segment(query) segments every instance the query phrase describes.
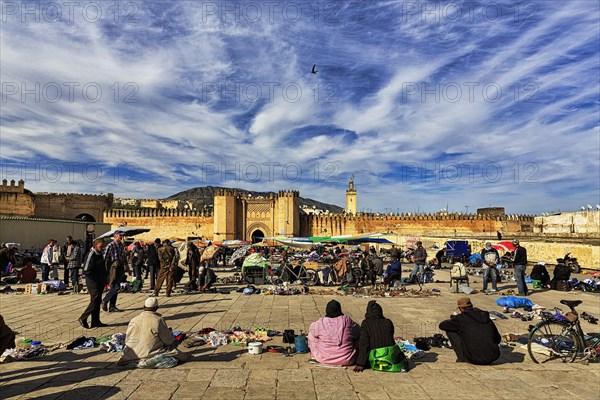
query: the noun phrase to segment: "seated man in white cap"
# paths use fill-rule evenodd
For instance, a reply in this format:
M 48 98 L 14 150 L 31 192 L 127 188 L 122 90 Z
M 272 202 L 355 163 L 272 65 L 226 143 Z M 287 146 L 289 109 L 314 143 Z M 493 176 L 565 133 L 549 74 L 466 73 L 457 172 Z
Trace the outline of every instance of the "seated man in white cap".
M 125 347 L 121 358 L 119 359 L 118 364 L 125 364 L 136 361 L 147 359 L 159 355 L 164 355 L 173 357 L 180 362 L 189 361 L 190 355 L 176 349 L 177 343 L 166 323 L 160 314 L 156 312 L 158 308 L 158 300 L 154 296 L 146 299 L 144 306 L 144 311 L 138 316 L 132 319 L 129 324 L 126 335 Z
M 490 318 L 488 312 L 474 307 L 469 297 L 461 297 L 458 301 L 458 309 L 461 313 L 452 316 L 449 320 L 442 321 L 439 325 L 439 329 L 445 331 L 457 356 L 457 362 L 466 362 L 479 365 L 490 365 L 500 357 L 500 351 L 498 346 L 501 340 L 501 337 L 494 323 Z

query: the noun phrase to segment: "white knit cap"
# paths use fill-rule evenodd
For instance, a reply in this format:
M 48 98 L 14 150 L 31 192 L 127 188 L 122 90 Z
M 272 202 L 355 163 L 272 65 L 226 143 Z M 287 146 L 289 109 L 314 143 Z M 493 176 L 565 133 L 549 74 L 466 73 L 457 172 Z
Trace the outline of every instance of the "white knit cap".
M 149 308 L 154 308 L 158 307 L 158 299 L 155 297 L 150 297 L 145 300 L 144 307 Z

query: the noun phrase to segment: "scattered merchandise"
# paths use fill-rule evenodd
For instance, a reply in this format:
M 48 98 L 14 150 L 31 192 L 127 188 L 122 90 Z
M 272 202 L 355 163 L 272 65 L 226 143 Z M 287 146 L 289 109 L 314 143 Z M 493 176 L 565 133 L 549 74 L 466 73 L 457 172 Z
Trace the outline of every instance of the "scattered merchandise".
M 94 337 L 90 337 L 81 344 L 73 348 L 73 350 L 81 350 L 90 348 L 94 348 L 96 345 L 96 340 Z
M 490 314 L 495 316 L 501 319 L 505 320 L 509 319 L 506 316 L 496 311 L 489 311 Z
M 102 343 L 101 346 L 106 349 L 107 352 L 120 352 L 124 350 L 125 344 L 126 335 L 122 333 L 117 333 L 112 335 L 110 340 Z
M 263 343 L 261 342 L 251 342 L 247 344 L 248 349 L 248 353 L 254 355 L 259 355 L 262 353 L 263 347 Z

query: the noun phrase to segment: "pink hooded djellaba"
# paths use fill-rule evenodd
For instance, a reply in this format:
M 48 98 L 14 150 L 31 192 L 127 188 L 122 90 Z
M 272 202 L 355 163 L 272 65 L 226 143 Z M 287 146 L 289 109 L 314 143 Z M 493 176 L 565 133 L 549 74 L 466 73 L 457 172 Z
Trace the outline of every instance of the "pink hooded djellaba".
M 320 363 L 334 365 L 350 365 L 354 364 L 357 354 L 357 347 L 355 343 L 359 336 L 360 332 L 360 327 L 350 317 L 346 316 L 341 313 L 341 307 L 337 301 L 333 300 L 327 305 L 327 315 L 332 315 L 333 317 L 323 317 L 311 324 L 309 329 L 308 340 L 312 357 Z M 338 304 L 332 304 L 333 301 Z

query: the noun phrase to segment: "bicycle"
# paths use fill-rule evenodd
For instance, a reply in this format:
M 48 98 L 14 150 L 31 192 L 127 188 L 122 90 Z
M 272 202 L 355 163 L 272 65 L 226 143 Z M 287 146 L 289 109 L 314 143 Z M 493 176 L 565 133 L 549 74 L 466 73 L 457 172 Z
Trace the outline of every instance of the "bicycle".
M 543 321 L 535 325 L 529 334 L 527 347 L 529 355 L 533 362 L 538 364 L 542 364 L 554 361 L 559 361 L 563 363 L 569 363 L 574 362 L 577 357 L 581 357 L 580 362 L 586 363 L 590 360 L 594 359 L 598 356 L 596 348 L 600 345 L 600 336 L 586 336 L 581 327 L 579 319 L 579 313 L 574 309 L 584 301 L 579 300 L 561 300 L 560 303 L 569 307 L 571 311 L 564 316 L 559 315 L 555 315 L 549 312 L 542 312 Z
M 284 282 L 294 282 L 299 281 L 303 284 L 310 286 L 315 285 L 318 281 L 318 277 L 316 271 L 305 267 L 302 262 L 298 262 L 298 264 L 295 268 L 292 264 L 286 263 L 281 267 L 272 271 L 271 280 L 273 284 L 281 284 Z

